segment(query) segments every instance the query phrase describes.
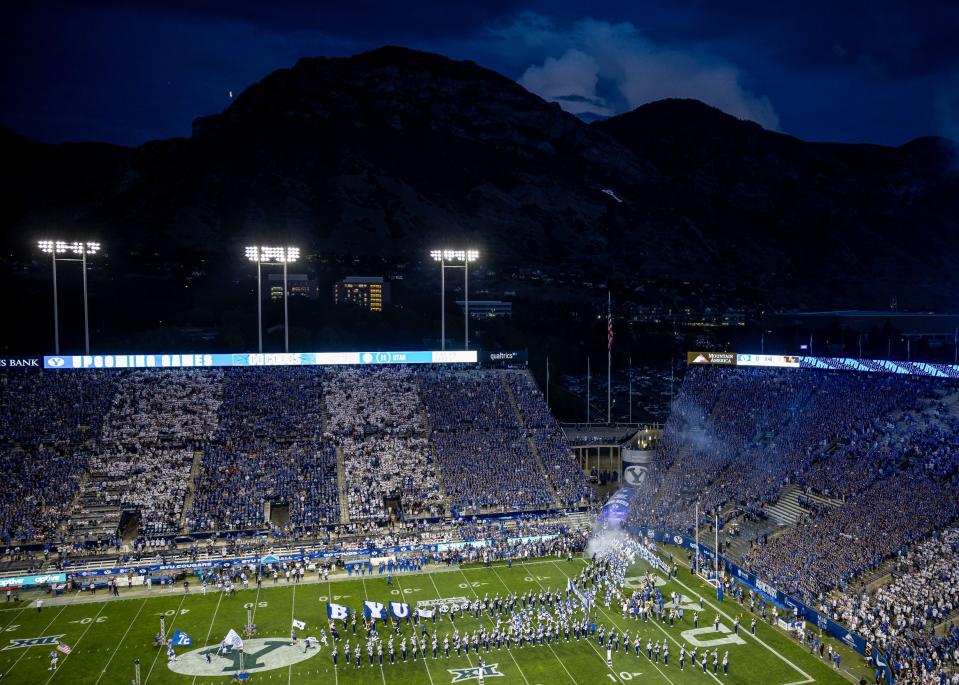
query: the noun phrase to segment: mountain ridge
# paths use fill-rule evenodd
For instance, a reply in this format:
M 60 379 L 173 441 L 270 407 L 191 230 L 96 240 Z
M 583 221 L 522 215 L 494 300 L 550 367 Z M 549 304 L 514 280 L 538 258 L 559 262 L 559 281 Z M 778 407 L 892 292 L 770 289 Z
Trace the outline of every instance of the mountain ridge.
M 152 141 L 130 148 L 93 143 L 45 145 L 0 132 L 0 149 L 10 161 L 0 213 L 4 248 L 25 249 L 19 239 L 55 224 L 67 235 L 99 235 L 116 251 L 155 253 L 162 249 L 226 261 L 240 240 L 296 241 L 307 251 L 420 259 L 428 247 L 442 242 L 481 245 L 488 261 L 504 273 L 521 267 L 593 273 L 624 281 L 638 273 L 653 278 L 729 283 L 787 306 L 830 304 L 830 294 L 843 303 L 873 306 L 894 295 L 930 306 L 953 306 L 959 253 L 953 231 L 959 190 L 951 149 L 944 139 L 920 138 L 898 147 L 806 142 L 732 117 L 697 101 L 664 100 L 590 124 L 528 92 L 511 79 L 472 63 L 390 45 L 348 58 L 310 57 L 268 75 L 239 94 L 224 112 L 195 119 L 191 137 Z

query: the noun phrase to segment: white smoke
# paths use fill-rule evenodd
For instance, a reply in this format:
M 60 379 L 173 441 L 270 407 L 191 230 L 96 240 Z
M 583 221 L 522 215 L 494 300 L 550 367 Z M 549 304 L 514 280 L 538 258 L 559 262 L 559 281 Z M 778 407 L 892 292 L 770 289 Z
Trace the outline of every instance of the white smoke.
M 616 553 L 622 550 L 630 537 L 619 523 L 600 525 L 597 520 L 597 525 L 594 526 L 592 535 L 586 546 L 586 555 L 591 558 L 594 553 L 597 556 L 601 556 L 605 553 Z

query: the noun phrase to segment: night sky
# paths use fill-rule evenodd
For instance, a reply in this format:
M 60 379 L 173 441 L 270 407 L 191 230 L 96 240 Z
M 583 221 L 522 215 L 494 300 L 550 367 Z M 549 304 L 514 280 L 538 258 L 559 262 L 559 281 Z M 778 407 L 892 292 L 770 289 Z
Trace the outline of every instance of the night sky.
M 922 135 L 959 136 L 959 3 L 882 0 L 724 3 L 707 0 L 546 0 L 455 3 L 440 0 L 317 2 L 219 0 L 20 2 L 17 10 L 0 9 L 0 124 L 32 139 L 49 142 L 92 140 L 134 145 L 153 139 L 189 135 L 192 118 L 221 111 L 235 95 L 276 68 L 292 66 L 302 56 L 345 56 L 386 44 L 410 46 L 476 62 L 502 73 L 574 113 L 617 114 L 662 97 L 698 97 L 730 113 L 805 139 L 897 145 Z

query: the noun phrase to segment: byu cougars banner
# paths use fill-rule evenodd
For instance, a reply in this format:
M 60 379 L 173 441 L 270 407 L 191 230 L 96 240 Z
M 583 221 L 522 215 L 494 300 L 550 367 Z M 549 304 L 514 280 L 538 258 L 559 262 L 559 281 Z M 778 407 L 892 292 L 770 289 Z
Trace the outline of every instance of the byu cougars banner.
M 410 615 L 410 605 L 406 603 L 390 602 L 389 605 L 390 614 L 395 618 L 399 619 L 408 618 Z
M 385 620 L 386 617 L 385 612 L 385 607 L 382 603 L 366 600 L 363 607 L 364 615 L 368 618 Z
M 327 606 L 328 612 L 328 618 L 335 620 L 344 620 L 348 618 L 350 614 L 350 610 L 349 607 L 330 602 L 329 601 Z

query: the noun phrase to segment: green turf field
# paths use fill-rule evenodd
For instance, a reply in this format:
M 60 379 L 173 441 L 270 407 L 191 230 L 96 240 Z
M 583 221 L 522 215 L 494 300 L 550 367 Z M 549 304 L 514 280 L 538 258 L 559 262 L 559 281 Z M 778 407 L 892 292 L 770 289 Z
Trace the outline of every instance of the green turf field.
M 151 646 L 162 613 L 166 615 L 166 631 L 183 630 L 193 637 L 193 647 L 177 648 L 181 668 L 189 668 L 187 653 L 207 645 L 217 645 L 231 627 L 240 632 L 246 621 L 246 604 L 255 607 L 255 622 L 264 641 L 248 651 L 272 652 L 267 668 L 253 670 L 247 682 L 296 685 L 312 683 L 440 685 L 455 682 L 477 683 L 474 673 L 464 670 L 476 665 L 476 654 L 445 660 L 442 654 L 442 635 L 453 631 L 447 619 L 437 623 L 441 657 L 389 665 L 369 667 L 364 648 L 362 668 L 346 667 L 333 668 L 329 646 L 303 655 L 302 646 L 287 647 L 292 617 L 307 623 L 300 636 L 315 635 L 326 626 L 326 603 L 329 598 L 358 610 L 366 598 L 382 602 L 478 596 L 565 588 L 567 576 L 574 576 L 583 568 L 583 560 L 540 560 L 490 568 L 473 567 L 394 577 L 391 587 L 384 576 L 345 580 L 293 584 L 265 582 L 261 589 L 240 590 L 234 598 L 215 592 L 152 591 L 148 596 L 137 595 L 108 600 L 100 595 L 72 598 L 61 604 L 47 604 L 40 613 L 31 605 L 0 609 L 0 672 L 5 673 L 2 684 L 130 685 L 134 658 L 141 661 L 141 684 L 229 683 L 230 675 L 187 675 L 175 673 L 168 666 L 165 651 Z M 727 648 L 730 656 L 730 675 L 706 673 L 689 665 L 680 673 L 678 662 L 680 644 L 691 645 L 680 633 L 692 629 L 690 611 L 683 624 L 671 627 L 651 622 L 629 620 L 599 604 L 601 622 L 640 632 L 644 647 L 647 638 L 669 640 L 671 657 L 669 666 L 619 651 L 613 655 L 611 669 L 596 641 L 555 641 L 547 646 L 492 650 L 483 659 L 497 673 L 484 679 L 493 685 L 578 685 L 637 682 L 676 685 L 719 682 L 782 685 L 811 682 L 844 683 L 849 680 L 779 632 L 760 622 L 756 637 L 748 634 L 749 616 L 735 601 L 716 602 L 712 591 L 685 572 L 662 588 L 666 595 L 673 588 L 688 597 L 700 591 L 707 600 L 699 625 L 711 629 L 716 605 L 723 614 L 722 623 L 731 628 L 734 615 L 743 614 L 742 644 L 718 645 L 720 657 Z M 14 640 L 55 636 L 74 649 L 55 671 L 48 671 L 50 644 L 20 648 Z M 477 624 L 471 617 L 456 621 L 461 633 Z M 725 637 L 716 632 L 697 636 L 701 641 Z M 649 569 L 642 561 L 634 568 L 637 575 Z M 480 621 L 492 623 L 485 614 Z

